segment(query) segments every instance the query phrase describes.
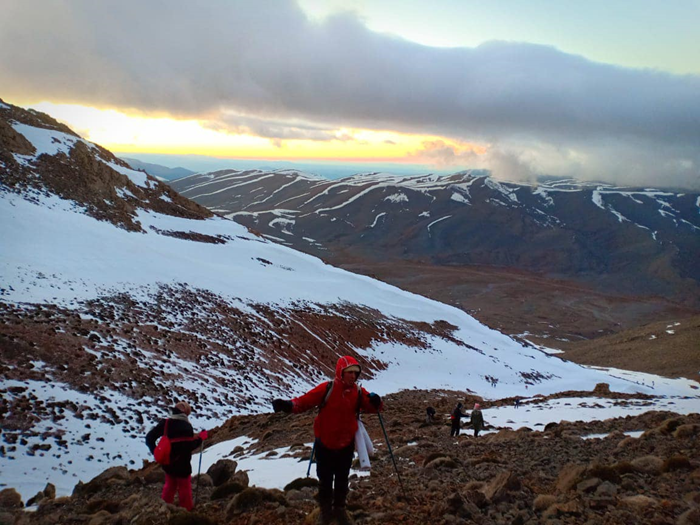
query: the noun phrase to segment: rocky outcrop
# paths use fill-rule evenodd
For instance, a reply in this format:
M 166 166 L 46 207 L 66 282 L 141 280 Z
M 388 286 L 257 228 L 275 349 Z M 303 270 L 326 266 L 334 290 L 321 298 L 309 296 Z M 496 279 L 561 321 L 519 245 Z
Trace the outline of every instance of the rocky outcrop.
M 370 477 L 352 477 L 348 506 L 349 515 L 356 524 L 475 524 L 596 523 L 654 525 L 663 523 L 683 525 L 696 524 L 700 507 L 700 446 L 695 439 L 677 438 L 670 429 L 700 425 L 700 414 L 682 416 L 660 412 L 596 422 L 559 422 L 560 433 L 548 431 L 510 432 L 508 439 L 499 439 L 496 433 L 477 438 L 471 436 L 449 437 L 449 424 L 423 425 L 422 411 L 427 398 L 439 411 L 448 410 L 455 397 L 444 392 L 409 391 L 387 396 L 385 402 L 391 414 L 386 426 L 401 477 L 400 483 L 387 449 L 378 446 Z M 80 521 L 87 523 L 194 524 L 225 523 L 241 525 L 253 522 L 267 524 L 316 523 L 315 479 L 295 479 L 282 491 L 250 486 L 246 472 L 237 470 L 234 460 L 224 460 L 211 467 L 197 488 L 198 502 L 195 512 L 187 513 L 158 499 L 162 480 L 152 480 L 147 474 L 159 466 L 151 464 L 140 470 L 111 468 L 87 483 L 78 485 L 70 498 L 41 499 L 35 512 L 24 513 L 15 492 L 10 489 L 0 492 L 0 515 L 9 523 L 45 525 Z M 237 434 L 258 438 L 249 453 L 259 453 L 293 443 L 311 433 L 313 414 L 285 415 L 238 416 L 212 432 L 211 445 Z M 366 418 L 365 425 L 377 444 L 384 438 L 375 418 Z M 580 439 L 594 423 L 597 433 L 608 432 L 607 438 Z M 640 438 L 622 438 L 629 429 L 650 431 Z M 635 439 L 635 446 L 617 447 L 620 439 Z M 309 452 L 298 446 L 293 454 L 303 457 Z M 444 408 L 437 400 L 446 399 Z M 269 432 L 268 440 L 259 439 Z

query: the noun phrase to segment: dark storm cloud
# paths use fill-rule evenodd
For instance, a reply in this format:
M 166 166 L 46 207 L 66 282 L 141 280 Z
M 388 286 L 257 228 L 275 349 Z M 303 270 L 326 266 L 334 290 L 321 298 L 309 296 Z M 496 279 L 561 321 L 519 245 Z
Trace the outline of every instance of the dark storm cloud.
M 309 134 L 319 140 L 336 138 L 333 128 L 352 126 L 441 135 L 459 139 L 495 143 L 506 158 L 523 157 L 522 146 L 535 143 L 563 153 L 560 158 L 572 157 L 583 175 L 592 167 L 611 170 L 618 160 L 653 151 L 654 168 L 682 185 L 698 184 L 700 165 L 700 76 L 677 76 L 652 70 L 635 70 L 592 62 L 545 46 L 520 43 L 493 42 L 474 48 L 431 48 L 369 30 L 352 15 L 335 16 L 322 23 L 311 22 L 292 1 L 207 1 L 158 0 L 145 2 L 74 0 L 6 0 L 0 20 L 0 85 L 7 100 L 29 98 L 102 105 L 211 120 L 214 126 L 230 126 L 230 113 L 248 115 L 257 125 L 241 124 L 263 135 L 281 139 Z M 560 161 L 543 159 L 527 163 L 529 170 L 541 170 Z

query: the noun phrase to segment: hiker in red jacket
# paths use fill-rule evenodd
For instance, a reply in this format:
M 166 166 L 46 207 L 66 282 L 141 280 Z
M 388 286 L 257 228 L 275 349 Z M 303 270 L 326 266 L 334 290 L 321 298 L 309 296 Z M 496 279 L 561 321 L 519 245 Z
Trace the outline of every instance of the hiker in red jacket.
M 164 435 L 167 423 L 167 435 L 172 441 L 171 445 L 170 464 L 161 466 L 165 472 L 165 482 L 161 496 L 164 501 L 171 504 L 174 502 L 175 493 L 178 492 L 179 505 L 189 511 L 193 509 L 191 478 L 191 458 L 192 452 L 199 447 L 208 436 L 206 430 L 200 432 L 198 436 L 194 437 L 193 428 L 188 419 L 191 412 L 191 406 L 186 402 L 180 400 L 171 410 L 171 415 L 167 418 L 160 421 L 146 436 L 146 443 L 152 455 L 156 447 L 157 440 Z
M 314 421 L 315 449 L 319 486 L 320 524 L 328 524 L 334 519 L 341 525 L 350 523 L 345 507 L 348 490 L 348 478 L 354 451 L 354 439 L 358 426 L 357 420 L 360 410 L 373 413 L 381 411 L 383 406 L 380 396 L 374 393 L 369 393 L 356 383 L 362 369 L 352 356 L 342 356 L 337 363 L 334 381 L 322 383 L 302 396 L 291 400 L 275 399 L 272 404 L 275 412 L 300 413 L 319 406 L 319 412 Z

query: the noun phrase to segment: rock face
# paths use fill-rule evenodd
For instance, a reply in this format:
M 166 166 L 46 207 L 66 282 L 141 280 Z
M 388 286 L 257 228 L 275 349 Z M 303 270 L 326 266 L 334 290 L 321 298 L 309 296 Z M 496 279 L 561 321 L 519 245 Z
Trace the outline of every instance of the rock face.
M 600 291 L 637 294 L 657 294 L 683 300 L 700 307 L 700 267 L 694 262 L 700 250 L 700 217 L 697 212 L 697 192 L 684 193 L 636 188 L 620 188 L 602 184 L 579 185 L 571 181 L 545 181 L 536 186 L 498 182 L 475 170 L 447 176 L 400 177 L 373 173 L 329 181 L 294 171 L 224 170 L 211 173 L 197 174 L 171 182 L 173 188 L 200 204 L 223 213 L 241 223 L 303 251 L 340 263 L 351 253 L 354 258 L 367 261 L 429 261 L 436 265 L 505 267 L 577 280 L 597 287 Z
M 26 194 L 33 192 L 49 193 L 74 202 L 84 208 L 87 214 L 131 231 L 143 231 L 136 217 L 137 210 L 150 210 L 177 217 L 196 219 L 208 218 L 214 215 L 203 207 L 181 196 L 167 185 L 141 172 L 131 170 L 127 164 L 102 147 L 84 140 L 64 125 L 59 123 L 46 114 L 5 104 L 0 99 L 0 182 L 5 190 Z M 23 133 L 30 137 L 38 137 L 37 143 L 50 142 L 50 146 L 45 146 L 46 152 L 39 151 Z
M 444 392 L 409 392 L 388 395 L 385 402 L 392 415 L 387 426 L 390 443 L 403 454 L 395 456 L 401 479 L 399 483 L 392 461 L 385 448 L 375 456 L 370 477 L 352 477 L 347 510 L 355 524 L 415 524 L 588 523 L 657 525 L 698 523 L 700 504 L 700 444 L 691 437 L 681 437 L 667 431 L 671 420 L 682 426 L 700 424 L 700 415 L 679 416 L 667 413 L 651 412 L 640 416 L 593 422 L 563 422 L 551 431 L 513 432 L 506 441 L 494 433 L 475 438 L 469 436 L 449 437 L 449 424 L 424 425 L 422 414 L 426 399 L 441 412 L 447 411 L 455 395 L 446 397 Z M 90 523 L 147 523 L 152 525 L 225 523 L 236 525 L 263 523 L 270 525 L 297 523 L 316 523 L 315 480 L 296 479 L 282 491 L 248 486 L 246 473 L 235 469 L 234 461 L 224 460 L 209 470 L 219 486 L 209 483 L 199 486 L 197 508 L 191 514 L 158 499 L 162 482 L 149 482 L 146 473 L 156 466 L 150 465 L 140 471 L 112 468 L 75 490 L 72 497 L 59 500 L 43 499 L 35 512 L 22 512 L 17 493 L 10 489 L 0 492 L 0 514 L 8 523 L 37 524 L 85 522 Z M 253 452 L 258 453 L 300 441 L 311 434 L 313 414 L 238 416 L 212 432 L 211 446 L 238 434 L 256 438 Z M 644 437 L 636 438 L 632 446 L 616 447 L 621 435 L 629 430 L 647 430 Z M 383 432 L 374 418 L 365 418 L 369 434 L 377 444 L 383 442 Z M 571 438 L 589 432 L 608 433 L 608 437 L 591 439 Z M 270 437 L 264 442 L 259 438 L 270 431 Z M 300 448 L 294 454 L 302 455 L 309 452 Z

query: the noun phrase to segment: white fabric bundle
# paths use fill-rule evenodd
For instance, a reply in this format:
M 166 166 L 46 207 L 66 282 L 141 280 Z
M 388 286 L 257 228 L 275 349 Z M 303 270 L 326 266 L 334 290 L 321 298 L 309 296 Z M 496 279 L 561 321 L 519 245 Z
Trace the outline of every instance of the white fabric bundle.
M 358 458 L 360 463 L 360 470 L 370 470 L 370 456 L 374 454 L 374 449 L 370 438 L 361 420 L 358 420 L 358 429 L 355 435 L 355 448 L 358 454 Z

